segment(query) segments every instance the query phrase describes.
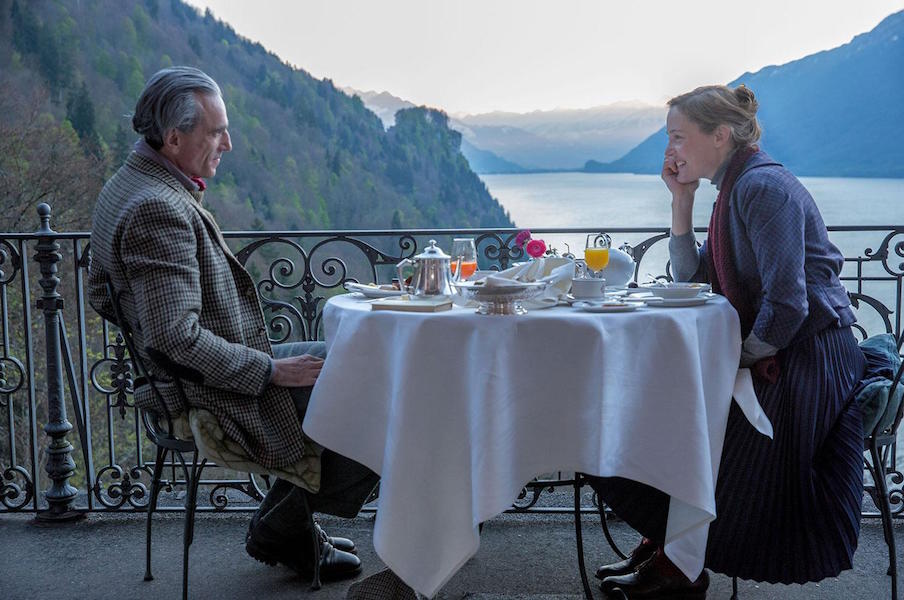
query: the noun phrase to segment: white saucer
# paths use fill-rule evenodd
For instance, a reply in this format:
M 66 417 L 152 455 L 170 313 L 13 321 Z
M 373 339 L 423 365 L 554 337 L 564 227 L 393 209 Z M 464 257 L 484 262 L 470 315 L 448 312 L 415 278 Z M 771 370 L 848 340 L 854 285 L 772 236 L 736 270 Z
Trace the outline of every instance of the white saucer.
M 573 294 L 569 293 L 563 297 L 563 301 L 570 305 L 580 302 L 587 303 L 599 303 L 605 300 L 605 296 L 603 295 L 592 297 L 586 297 L 576 298 Z
M 650 307 L 660 307 L 667 308 L 700 306 L 715 296 L 712 294 L 702 294 L 698 296 L 689 298 L 677 298 L 671 299 L 661 298 L 653 298 L 645 299 L 646 305 Z
M 639 305 L 635 303 L 627 304 L 609 304 L 581 301 L 577 301 L 572 304 L 573 307 L 580 309 L 586 312 L 599 313 L 613 313 L 630 312 L 636 310 Z

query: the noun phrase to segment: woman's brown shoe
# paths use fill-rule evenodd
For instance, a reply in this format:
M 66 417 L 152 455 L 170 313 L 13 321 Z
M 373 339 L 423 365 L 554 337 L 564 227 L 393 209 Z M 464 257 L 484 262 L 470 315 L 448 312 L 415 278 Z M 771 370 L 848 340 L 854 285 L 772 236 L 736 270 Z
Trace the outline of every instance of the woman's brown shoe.
M 612 564 L 600 566 L 595 573 L 595 577 L 602 580 L 608 577 L 629 574 L 651 557 L 659 546 L 658 544 L 647 538 L 642 538 L 641 542 L 629 555 L 626 559 Z

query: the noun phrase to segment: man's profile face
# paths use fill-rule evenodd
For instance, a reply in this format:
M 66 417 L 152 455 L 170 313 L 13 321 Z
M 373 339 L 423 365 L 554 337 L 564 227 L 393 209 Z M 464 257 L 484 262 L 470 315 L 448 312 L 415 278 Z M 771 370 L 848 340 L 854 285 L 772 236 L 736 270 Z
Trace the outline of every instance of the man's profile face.
M 218 95 L 196 94 L 198 109 L 198 122 L 192 131 L 185 132 L 175 129 L 169 132 L 165 139 L 161 152 L 166 156 L 187 176 L 207 178 L 214 176 L 222 154 L 231 150 L 231 140 L 227 129 L 228 120 L 224 103 Z

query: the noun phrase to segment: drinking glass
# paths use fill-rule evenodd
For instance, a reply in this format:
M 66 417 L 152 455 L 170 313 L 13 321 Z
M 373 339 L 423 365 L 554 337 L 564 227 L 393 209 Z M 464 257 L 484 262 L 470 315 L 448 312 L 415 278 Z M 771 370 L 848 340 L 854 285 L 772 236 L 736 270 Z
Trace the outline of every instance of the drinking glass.
M 450 266 L 451 266 L 452 274 L 456 275 L 457 265 L 460 259 L 461 267 L 460 279 L 466 279 L 472 276 L 477 269 L 477 257 L 475 241 L 473 238 L 454 238 L 452 246 Z
M 611 238 L 607 233 L 587 234 L 584 256 L 587 268 L 594 272 L 599 272 L 607 266 L 609 261 L 609 251 L 611 243 Z

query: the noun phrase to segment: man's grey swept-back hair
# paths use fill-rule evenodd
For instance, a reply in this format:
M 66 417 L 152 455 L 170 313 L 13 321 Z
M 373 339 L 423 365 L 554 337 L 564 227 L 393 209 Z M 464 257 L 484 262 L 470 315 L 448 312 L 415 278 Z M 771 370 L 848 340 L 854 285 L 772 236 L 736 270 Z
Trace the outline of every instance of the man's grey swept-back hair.
M 132 120 L 133 129 L 140 135 L 155 149 L 159 150 L 163 145 L 164 135 L 173 128 L 186 132 L 192 131 L 198 121 L 198 110 L 195 93 L 222 96 L 220 89 L 214 80 L 199 69 L 185 66 L 177 66 L 160 70 L 149 79 L 137 102 Z

